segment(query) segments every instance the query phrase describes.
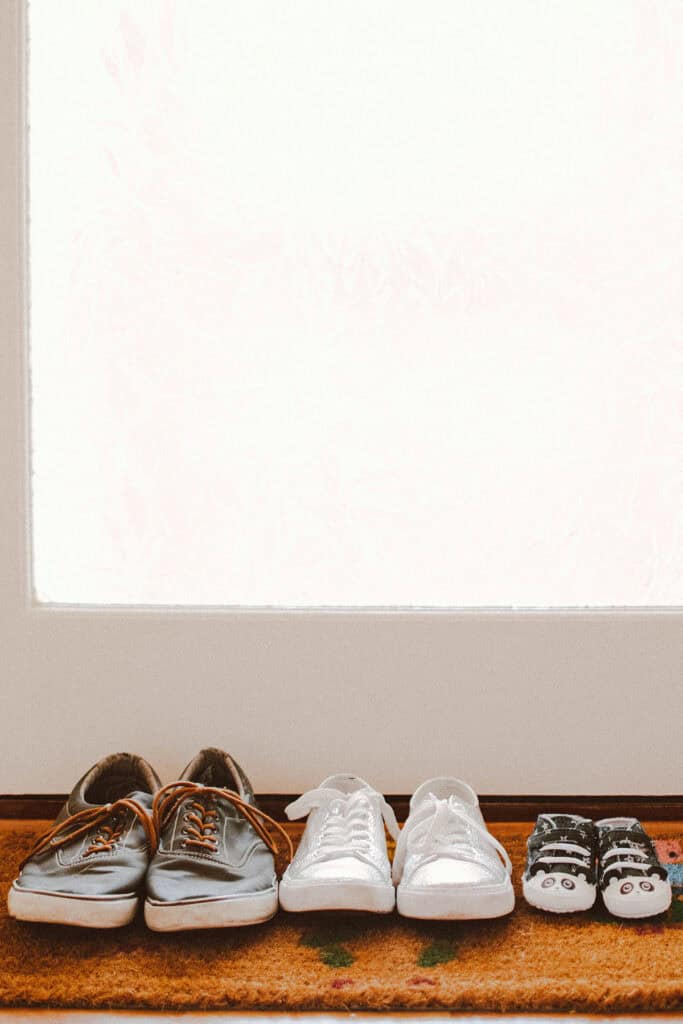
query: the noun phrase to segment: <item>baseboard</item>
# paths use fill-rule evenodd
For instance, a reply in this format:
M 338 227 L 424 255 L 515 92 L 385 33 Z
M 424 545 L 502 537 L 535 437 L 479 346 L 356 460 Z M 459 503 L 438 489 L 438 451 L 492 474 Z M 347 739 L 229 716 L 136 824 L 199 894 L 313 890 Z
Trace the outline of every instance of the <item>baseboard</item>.
M 485 795 L 480 798 L 484 816 L 489 821 L 533 821 L 539 813 L 548 811 L 578 813 L 593 819 L 616 815 L 629 815 L 645 820 L 683 820 L 683 796 L 605 795 L 524 795 Z M 60 794 L 0 795 L 0 819 L 54 819 L 64 803 L 67 796 Z M 296 796 L 283 794 L 262 794 L 257 797 L 259 804 L 264 811 L 277 820 L 285 820 L 284 808 Z M 388 795 L 388 799 L 400 821 L 404 821 L 408 814 L 409 795 Z

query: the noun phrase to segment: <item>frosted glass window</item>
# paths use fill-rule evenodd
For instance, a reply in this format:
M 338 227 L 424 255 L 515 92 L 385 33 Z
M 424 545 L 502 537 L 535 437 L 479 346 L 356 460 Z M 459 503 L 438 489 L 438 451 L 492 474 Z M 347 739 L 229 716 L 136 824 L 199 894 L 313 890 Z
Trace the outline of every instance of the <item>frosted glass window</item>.
M 56 602 L 338 606 L 683 605 L 683 4 L 673 2 L 459 2 L 455 0 L 144 0 L 32 0 L 30 7 L 30 230 L 34 579 L 38 600 Z

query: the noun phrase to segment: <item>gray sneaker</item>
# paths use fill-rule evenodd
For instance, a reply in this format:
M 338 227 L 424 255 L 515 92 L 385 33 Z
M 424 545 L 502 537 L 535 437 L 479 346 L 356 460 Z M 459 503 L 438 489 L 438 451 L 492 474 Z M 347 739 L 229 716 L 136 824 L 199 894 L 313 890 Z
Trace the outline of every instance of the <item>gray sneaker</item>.
M 153 795 L 162 784 L 149 763 L 136 755 L 120 753 L 103 758 L 79 780 L 51 829 L 39 839 L 21 867 L 19 877 L 13 882 L 8 899 L 9 914 L 19 920 L 112 929 L 129 923 L 135 915 L 150 856 L 155 844 L 151 813 Z
M 291 850 L 291 842 L 283 829 L 256 806 L 251 785 L 239 765 L 224 751 L 211 748 L 201 751 L 186 768 L 179 781 L 164 787 L 155 797 L 153 819 L 160 843 L 148 869 L 145 919 L 148 927 L 158 932 L 247 925 L 269 920 L 278 908 L 278 888 L 273 855 L 278 848 L 266 829 L 266 821 L 278 830 Z

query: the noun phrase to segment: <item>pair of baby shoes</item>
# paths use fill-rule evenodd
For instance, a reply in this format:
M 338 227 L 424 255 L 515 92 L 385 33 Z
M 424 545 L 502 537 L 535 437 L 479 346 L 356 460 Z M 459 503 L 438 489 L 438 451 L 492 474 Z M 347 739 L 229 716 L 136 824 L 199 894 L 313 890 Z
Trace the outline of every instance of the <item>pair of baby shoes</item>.
M 144 918 L 151 930 L 167 931 L 252 924 L 270 919 L 279 908 L 274 856 L 278 849 L 266 826 L 273 828 L 292 852 L 286 831 L 257 807 L 251 785 L 239 765 L 224 751 L 207 747 L 192 760 L 177 780 L 163 787 L 155 771 L 142 757 L 125 753 L 104 757 L 78 781 L 52 828 L 40 838 L 24 862 L 8 896 L 9 914 L 20 920 L 113 929 L 133 920 L 144 893 Z
M 534 830 L 528 840 L 528 855 L 523 880 L 523 891 L 526 901 L 535 908 L 555 913 L 584 912 L 594 906 L 599 888 L 604 905 L 608 912 L 619 918 L 638 919 L 664 913 L 671 904 L 672 892 L 666 869 L 659 863 L 653 843 L 638 820 L 631 817 L 606 818 L 595 822 L 577 815 L 545 813 L 539 816 Z
M 417 789 L 410 802 L 410 814 L 400 832 L 393 811 L 384 797 L 360 777 L 340 773 L 324 780 L 317 788 L 306 793 L 286 808 L 291 820 L 309 816 L 302 840 L 280 883 L 280 906 L 290 912 L 338 910 L 390 913 L 396 905 L 399 914 L 411 918 L 453 920 L 492 918 L 508 914 L 515 908 L 510 859 L 503 846 L 487 831 L 475 792 L 466 783 L 450 777 L 431 779 Z M 387 852 L 385 828 L 397 842 L 391 869 Z

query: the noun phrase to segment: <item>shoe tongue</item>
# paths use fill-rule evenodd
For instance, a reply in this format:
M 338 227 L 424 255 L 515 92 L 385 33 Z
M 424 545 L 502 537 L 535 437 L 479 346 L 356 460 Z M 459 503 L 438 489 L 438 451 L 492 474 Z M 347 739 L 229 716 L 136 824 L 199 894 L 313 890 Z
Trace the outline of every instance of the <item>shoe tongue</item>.
M 142 791 L 136 790 L 128 794 L 126 798 L 134 801 L 143 807 L 147 810 L 151 811 L 154 799 L 152 794 Z
M 411 810 L 415 810 L 421 803 L 431 795 L 441 800 L 449 800 L 459 804 L 471 814 L 474 809 L 477 813 L 479 808 L 478 799 L 473 789 L 466 783 L 454 777 L 438 777 L 427 781 L 420 785 L 413 795 L 410 802 Z
M 610 831 L 617 829 L 636 830 L 644 832 L 644 830 L 638 819 L 633 817 L 620 816 L 616 817 L 602 819 L 596 822 L 596 825 L 601 832 Z
M 549 829 L 562 828 L 571 828 L 590 823 L 590 820 L 578 815 L 562 813 L 545 813 L 540 815 L 538 820 L 541 827 L 545 827 Z
M 320 789 L 328 788 L 337 790 L 344 794 L 350 794 L 365 790 L 371 793 L 375 792 L 371 786 L 363 779 L 348 773 L 340 773 L 327 777 L 319 786 Z

